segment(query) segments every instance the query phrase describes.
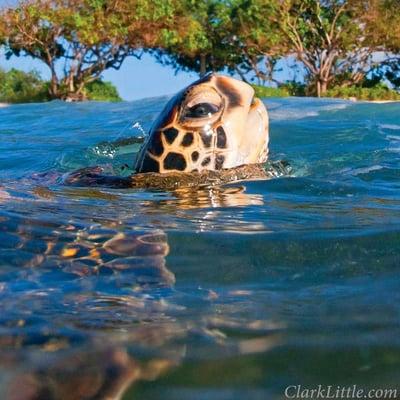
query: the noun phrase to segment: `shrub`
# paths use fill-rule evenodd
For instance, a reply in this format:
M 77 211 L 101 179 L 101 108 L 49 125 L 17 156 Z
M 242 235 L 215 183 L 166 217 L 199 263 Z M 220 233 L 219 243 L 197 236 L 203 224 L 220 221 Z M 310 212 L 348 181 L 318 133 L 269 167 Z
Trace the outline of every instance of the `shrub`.
M 0 68 L 0 102 L 17 103 L 42 102 L 51 100 L 48 92 L 49 83 L 41 79 L 40 74 L 36 71 L 25 72 L 14 69 L 6 72 Z M 98 80 L 87 85 L 85 89 L 85 95 L 88 100 L 107 101 L 122 101 L 115 86 L 111 83 Z
M 290 96 L 290 94 L 288 90 L 284 88 L 278 88 L 255 85 L 252 85 L 255 91 L 255 95 L 258 97 L 286 97 Z
M 47 101 L 49 100 L 47 83 L 42 80 L 38 72 L 34 71 L 28 72 L 28 73 L 14 69 L 7 72 L 0 70 L 0 101 L 5 102 L 13 103 L 36 102 Z
M 122 100 L 119 95 L 117 88 L 110 82 L 104 82 L 100 80 L 89 83 L 86 87 L 85 92 L 88 100 L 103 101 L 111 101 L 116 102 Z
M 385 85 L 381 83 L 377 83 L 370 80 L 362 83 L 362 85 L 344 86 L 336 86 L 329 89 L 324 96 L 327 97 L 350 99 L 354 98 L 360 100 L 400 100 L 400 93 L 395 90 L 389 88 Z M 277 97 L 300 96 L 305 96 L 309 95 L 306 85 L 293 82 L 287 82 L 276 88 L 254 85 L 253 86 L 258 97 Z
M 284 83 L 279 87 L 286 90 L 290 93 L 291 96 L 297 96 L 302 97 L 307 95 L 306 90 L 307 92 L 307 88 L 305 84 L 299 83 L 295 81 L 289 81 Z
M 289 81 L 277 87 L 271 87 L 255 85 L 252 85 L 255 90 L 256 97 L 277 97 L 300 96 L 305 96 L 305 89 L 306 89 L 305 85 L 293 81 Z
M 351 86 L 345 87 L 336 87 L 329 89 L 325 95 L 327 97 L 335 97 L 348 99 L 353 98 L 360 100 L 400 100 L 400 93 L 394 90 L 390 89 L 385 85 L 381 84 L 378 84 L 372 87 Z

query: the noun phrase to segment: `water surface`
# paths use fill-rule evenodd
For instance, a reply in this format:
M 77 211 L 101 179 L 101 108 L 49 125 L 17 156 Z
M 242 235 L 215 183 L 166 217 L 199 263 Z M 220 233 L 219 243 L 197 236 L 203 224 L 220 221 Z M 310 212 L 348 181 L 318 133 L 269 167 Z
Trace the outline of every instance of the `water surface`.
M 73 188 L 60 185 L 58 176 L 84 166 L 109 165 L 121 174 L 130 174 L 136 145 L 124 140 L 144 135 L 168 98 L 155 98 L 135 102 L 66 104 L 59 102 L 1 107 L 0 111 L 0 399 L 92 399 L 120 395 L 124 399 L 280 399 L 288 385 L 358 385 L 364 388 L 400 388 L 400 253 L 400 104 L 353 103 L 339 100 L 273 99 L 266 101 L 271 117 L 271 160 L 287 160 L 293 168 L 292 175 L 270 180 L 245 182 L 207 190 L 172 192 L 98 188 Z

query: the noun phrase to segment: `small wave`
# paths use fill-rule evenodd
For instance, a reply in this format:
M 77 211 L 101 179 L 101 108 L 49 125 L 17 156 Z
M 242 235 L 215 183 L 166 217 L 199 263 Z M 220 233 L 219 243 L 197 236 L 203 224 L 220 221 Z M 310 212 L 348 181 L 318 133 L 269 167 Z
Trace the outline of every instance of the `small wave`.
M 379 127 L 383 129 L 396 130 L 400 130 L 400 125 L 392 124 L 380 124 Z
M 7 103 L 1 103 L 0 101 L 0 108 L 5 108 L 9 106 L 9 104 Z
M 398 135 L 387 135 L 387 139 L 389 140 L 390 146 L 391 147 L 387 148 L 387 151 L 393 153 L 400 153 L 400 136 Z M 400 127 L 399 128 L 400 130 Z
M 353 169 L 349 168 L 341 171 L 342 174 L 357 176 L 358 175 L 367 174 L 370 172 L 380 170 L 384 168 L 383 166 L 379 165 L 374 165 L 372 166 L 359 168 Z
M 272 119 L 277 121 L 286 120 L 292 120 L 301 119 L 309 117 L 313 117 L 318 116 L 318 112 L 312 111 L 304 111 L 286 110 L 282 110 L 280 111 L 272 111 L 271 110 L 270 115 Z
M 333 104 L 321 107 L 321 110 L 319 111 L 333 111 L 340 110 L 348 108 L 351 104 L 343 103 L 339 103 L 341 104 Z
M 272 120 L 278 121 L 295 120 L 311 117 L 316 117 L 322 113 L 320 112 L 327 112 L 341 110 L 345 109 L 352 105 L 353 103 L 340 101 L 340 102 L 333 100 L 333 103 L 325 104 L 325 100 L 318 100 L 306 98 L 302 99 L 295 98 L 281 103 L 265 101 Z

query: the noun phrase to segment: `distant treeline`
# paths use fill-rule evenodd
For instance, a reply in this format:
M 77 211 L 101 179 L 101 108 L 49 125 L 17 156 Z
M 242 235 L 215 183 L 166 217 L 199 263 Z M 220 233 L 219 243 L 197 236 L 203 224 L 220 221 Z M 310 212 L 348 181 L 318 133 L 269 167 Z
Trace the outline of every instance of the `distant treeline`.
M 239 75 L 243 80 L 254 82 L 262 86 L 275 86 L 284 93 L 322 96 L 360 94 L 373 90 L 381 96 L 396 97 L 396 93 L 387 89 L 386 84 L 397 91 L 400 87 L 400 0 L 22 0 L 17 6 L 0 10 L 0 42 L 6 50 L 6 57 L 28 55 L 47 64 L 51 77 L 46 87 L 47 96 L 51 99 L 82 100 L 89 97 L 89 90 L 107 68 L 119 69 L 127 57 L 141 57 L 144 52 L 150 52 L 160 63 L 173 66 L 177 70 L 195 71 L 202 75 L 210 71 L 222 71 Z M 283 60 L 295 59 L 294 68 L 302 72 L 294 73 L 293 82 L 279 82 L 276 78 Z
M 49 82 L 42 79 L 39 73 L 35 71 L 25 72 L 14 69 L 6 72 L 0 68 L 0 102 L 13 103 L 19 103 L 40 102 L 52 100 L 49 93 Z M 83 97 L 88 100 L 103 101 L 122 101 L 115 86 L 108 82 L 103 82 L 101 79 L 88 83 L 83 90 Z

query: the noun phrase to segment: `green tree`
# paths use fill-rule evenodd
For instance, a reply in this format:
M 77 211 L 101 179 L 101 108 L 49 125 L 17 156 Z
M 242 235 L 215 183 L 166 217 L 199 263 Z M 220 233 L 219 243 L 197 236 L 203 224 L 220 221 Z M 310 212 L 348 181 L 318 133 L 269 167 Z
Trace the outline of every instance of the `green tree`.
M 373 0 L 365 1 L 359 0 L 357 3 L 362 20 L 367 41 L 372 48 L 386 52 L 386 59 L 373 71 L 371 81 L 378 83 L 385 80 L 390 81 L 395 88 L 400 89 L 400 12 L 400 0 Z
M 3 35 L 7 38 L 8 58 L 12 55 L 27 55 L 40 60 L 46 64 L 50 70 L 51 76 L 51 82 L 49 86 L 49 93 L 52 98 L 75 99 L 84 99 L 84 86 L 99 78 L 102 72 L 108 68 L 119 68 L 126 56 L 130 54 L 130 50 L 123 37 L 126 33 L 125 28 L 113 12 L 113 6 L 112 2 L 97 0 L 86 0 L 82 1 L 70 0 L 29 0 L 20 3 L 16 8 L 9 8 L 3 11 L 1 15 Z
M 233 52 L 228 49 L 229 43 L 225 43 L 225 35 L 223 28 L 229 16 L 227 3 L 216 0 L 183 0 L 181 3 L 183 12 L 188 16 L 184 29 L 175 42 L 171 42 L 165 46 L 157 49 L 153 52 L 156 56 L 157 60 L 164 65 L 170 65 L 177 71 L 183 70 L 188 71 L 195 71 L 201 76 L 210 71 L 218 71 L 223 69 L 232 62 L 230 59 L 235 57 Z
M 110 101 L 114 102 L 121 101 L 121 97 L 119 95 L 117 88 L 110 82 L 105 82 L 101 80 L 97 80 L 88 84 L 85 89 L 85 93 L 86 97 L 90 100 L 99 101 Z
M 102 73 L 109 68 L 119 69 L 127 56 L 140 57 L 145 48 L 156 47 L 173 39 L 178 35 L 167 30 L 173 21 L 175 0 L 127 0 L 122 2 L 118 0 L 24 0 L 16 7 L 3 10 L 0 15 L 0 37 L 5 37 L 9 55 L 28 55 L 44 62 L 51 71 L 51 80 L 49 91 L 51 97 L 73 100 L 85 99 L 85 87 L 100 78 Z
M 368 72 L 372 62 L 373 47 L 368 46 L 358 8 L 354 6 L 353 1 L 347 0 L 282 0 L 279 12 L 281 24 L 281 29 L 287 44 L 296 57 L 306 68 L 309 82 L 314 85 L 316 94 L 320 96 L 325 94 L 329 86 L 335 79 L 342 84 L 352 84 L 360 82 Z
M 42 102 L 50 100 L 48 89 L 50 82 L 43 80 L 37 71 L 24 72 L 19 70 L 13 69 L 7 72 L 0 68 L 0 102 L 15 103 Z M 111 83 L 100 80 L 96 80 L 85 86 L 85 96 L 88 100 L 103 101 L 120 101 L 121 99 L 115 86 Z
M 229 68 L 231 72 L 237 72 L 245 81 L 250 75 L 250 79 L 256 78 L 259 84 L 264 84 L 267 82 L 273 82 L 278 83 L 274 78 L 275 67 L 279 59 L 287 55 L 288 51 L 279 28 L 280 23 L 278 14 L 279 6 L 279 0 L 229 0 L 229 7 L 230 12 L 228 23 L 224 26 L 225 38 L 231 45 L 230 50 L 241 56 L 238 63 Z
M 377 49 L 383 49 L 391 52 L 398 53 L 400 52 L 400 0 L 370 0 L 366 1 L 360 0 L 352 0 L 357 8 L 361 17 L 360 19 L 363 25 L 366 38 L 370 46 L 372 46 Z
M 277 27 L 278 22 L 276 13 L 279 0 L 185 0 L 183 2 L 190 17 L 190 22 L 187 26 L 181 41 L 169 47 L 157 50 L 158 59 L 164 64 L 172 65 L 177 71 L 186 70 L 198 72 L 200 76 L 210 71 L 214 72 L 223 70 L 240 75 L 243 80 L 247 80 L 246 76 L 249 71 L 260 80 L 264 81 L 269 79 L 277 58 L 283 51 L 279 37 L 280 33 Z M 264 65 L 264 69 L 260 68 L 261 61 Z
M 1 69 L 0 70 L 0 101 L 14 103 L 37 102 L 49 99 L 48 98 L 47 84 L 41 79 L 39 74 L 35 71 L 32 71 L 27 73 L 13 69 L 7 72 Z

